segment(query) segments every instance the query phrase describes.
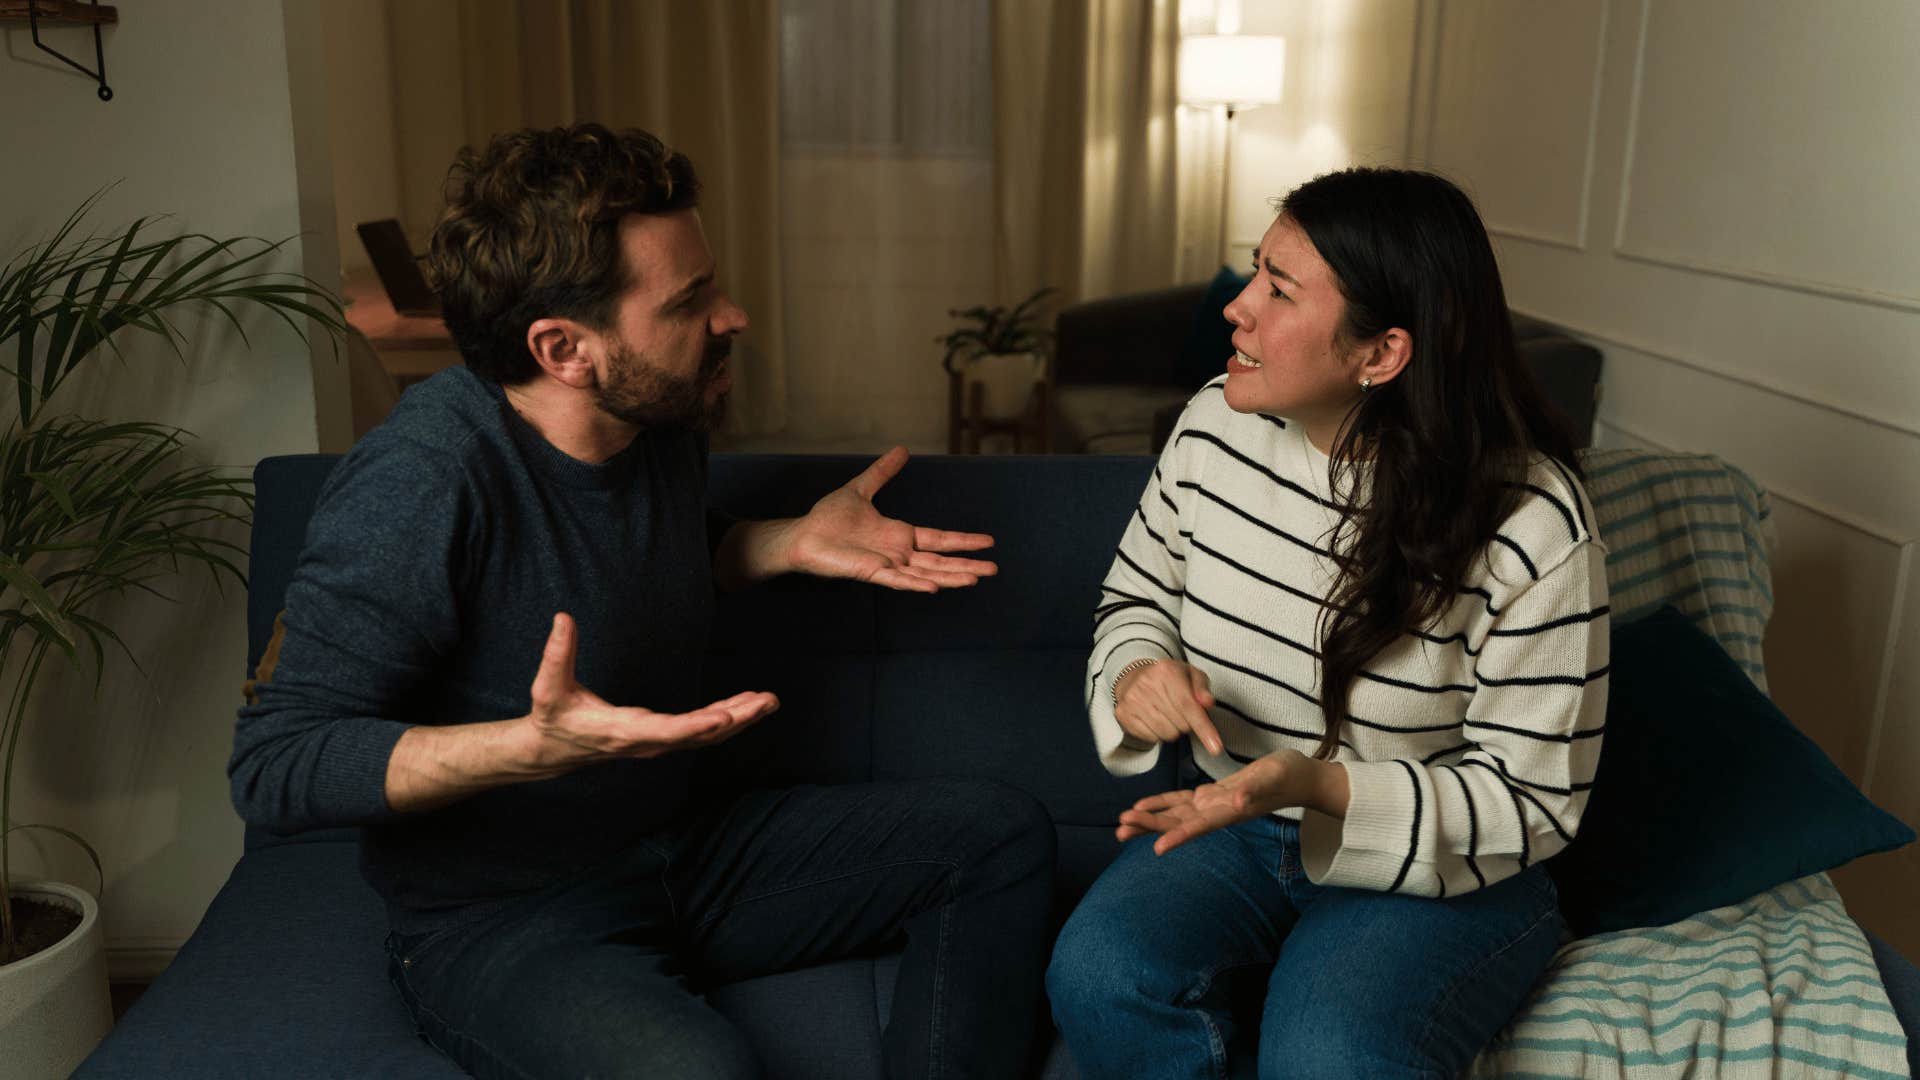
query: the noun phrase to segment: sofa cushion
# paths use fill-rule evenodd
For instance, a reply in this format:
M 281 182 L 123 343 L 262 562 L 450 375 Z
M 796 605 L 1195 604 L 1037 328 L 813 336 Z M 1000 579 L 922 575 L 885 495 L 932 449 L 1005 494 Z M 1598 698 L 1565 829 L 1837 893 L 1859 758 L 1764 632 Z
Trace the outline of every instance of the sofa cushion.
M 353 843 L 310 842 L 273 846 L 244 855 L 188 943 L 75 1075 L 90 1080 L 190 1075 L 215 1080 L 381 1077 L 396 1080 L 454 1080 L 466 1074 L 418 1037 L 386 974 L 385 913 L 358 873 Z M 879 1076 L 879 1034 L 887 1015 L 899 957 L 856 958 L 715 988 L 708 999 L 746 1033 L 775 1080 L 837 1080 Z M 1074 852 L 1075 879 L 1087 872 L 1087 837 L 1061 837 Z M 1057 1045 L 1045 1078 L 1060 1080 L 1074 1075 Z M 834 1024 L 794 1023 L 795 1015 L 838 1017 Z
M 1205 292 L 1194 309 L 1192 325 L 1180 353 L 1179 381 L 1194 391 L 1225 370 L 1226 361 L 1234 352 L 1232 341 L 1233 326 L 1224 315 L 1224 309 L 1246 286 L 1251 278 L 1236 272 L 1230 267 L 1222 266 L 1208 284 Z
M 92 1080 L 184 1075 L 241 1080 L 269 1076 L 284 1080 L 354 1076 L 406 1078 L 458 1078 L 465 1074 L 419 1039 L 386 975 L 384 910 L 357 870 L 354 843 L 310 842 L 273 846 L 248 853 L 235 868 L 190 940 L 75 1075 Z
M 1669 607 L 1643 620 L 1615 626 L 1605 741 L 1588 808 L 1573 843 L 1547 863 L 1561 891 L 1562 909 L 1576 935 L 1667 924 L 1700 912 L 1736 903 L 1780 884 L 1913 841 L 1915 832 L 1865 799 L 1813 741 L 1801 734 L 1712 639 L 1681 612 Z
M 1173 387 L 1133 384 L 1082 384 L 1056 387 L 1055 394 L 1058 429 L 1054 444 L 1092 454 L 1150 454 L 1155 415 L 1164 407 L 1185 403 L 1194 393 L 1198 386 Z

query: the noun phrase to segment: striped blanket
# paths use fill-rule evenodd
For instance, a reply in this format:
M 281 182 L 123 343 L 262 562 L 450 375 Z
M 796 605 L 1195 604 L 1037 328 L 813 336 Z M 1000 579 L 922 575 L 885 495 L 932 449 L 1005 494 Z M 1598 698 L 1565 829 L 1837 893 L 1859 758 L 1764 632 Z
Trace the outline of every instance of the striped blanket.
M 1565 944 L 1519 1014 L 1478 1059 L 1470 1076 L 1568 1080 L 1681 1076 L 1697 1078 L 1851 1077 L 1884 1080 L 1909 1077 L 1904 1038 L 1865 939 L 1826 875 L 1816 874 L 1668 926 L 1599 934 Z M 1767 494 L 1744 473 L 1712 457 L 1608 449 L 1584 454 L 1589 496 L 1601 520 L 1615 620 L 1632 621 L 1671 603 L 1693 618 L 1765 689 L 1761 642 L 1772 607 L 1770 556 L 1774 536 Z

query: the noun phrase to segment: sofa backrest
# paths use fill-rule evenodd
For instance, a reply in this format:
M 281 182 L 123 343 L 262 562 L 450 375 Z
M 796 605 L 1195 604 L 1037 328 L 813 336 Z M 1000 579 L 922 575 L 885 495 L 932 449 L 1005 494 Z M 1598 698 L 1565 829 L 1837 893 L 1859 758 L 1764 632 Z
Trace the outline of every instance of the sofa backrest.
M 1112 828 L 1122 806 L 1172 784 L 1171 761 L 1143 778 L 1117 782 L 1095 761 L 1082 686 L 1099 583 L 1152 466 L 1150 458 L 1054 457 L 931 457 L 916 459 L 876 500 L 884 513 L 914 523 L 994 535 L 1000 573 L 974 587 L 929 595 L 794 578 L 724 598 L 712 648 L 712 694 L 764 688 L 783 693 L 783 713 L 709 755 L 715 782 L 732 784 L 887 779 L 960 774 L 992 776 L 1026 789 L 1046 802 L 1059 824 Z M 791 516 L 865 466 L 865 457 L 715 456 L 710 485 L 712 504 L 745 517 Z
M 781 714 L 702 756 L 702 782 L 722 787 L 960 775 L 991 776 L 1028 790 L 1046 802 L 1061 830 L 1061 899 L 1076 898 L 1115 850 L 1110 834 L 1120 809 L 1144 795 L 1193 782 L 1191 760 L 1171 753 L 1145 775 L 1120 781 L 1107 775 L 1094 758 L 1082 686 L 1098 586 L 1154 463 L 1147 457 L 919 457 L 877 497 L 882 511 L 913 523 L 994 534 L 1000 574 L 975 587 L 928 596 L 795 576 L 722 598 L 706 677 L 714 698 L 745 689 L 771 689 L 784 697 Z M 1608 558 L 1615 619 L 1632 620 L 1670 603 L 1697 619 L 1764 686 L 1759 645 L 1771 607 L 1771 519 L 1765 492 L 1741 471 L 1709 457 L 1606 449 L 1581 455 Z M 268 641 L 332 457 L 314 455 L 263 460 L 258 469 L 249 608 L 249 672 Z M 710 482 L 712 504 L 742 517 L 791 517 L 868 465 L 866 456 L 713 455 Z M 250 846 L 285 840 L 253 830 Z
M 707 678 L 714 698 L 745 689 L 772 689 L 784 698 L 781 714 L 725 745 L 703 753 L 702 782 L 722 786 L 971 775 L 998 778 L 1041 797 L 1062 827 L 1064 891 L 1076 896 L 1112 852 L 1111 831 L 1120 809 L 1142 796 L 1173 787 L 1185 755 L 1169 754 L 1156 771 L 1123 781 L 1109 777 L 1094 756 L 1082 687 L 1096 597 L 1121 532 L 1153 466 L 1150 458 L 1055 457 L 929 457 L 916 459 L 877 498 L 883 512 L 914 523 L 994 534 L 1000 573 L 976 587 L 928 596 L 793 576 L 721 598 Z M 264 651 L 302 548 L 308 519 L 335 457 L 312 455 L 267 459 L 258 467 L 250 594 L 248 672 Z M 715 454 L 710 477 L 711 504 L 744 518 L 793 517 L 867 466 L 868 457 Z M 288 840 L 254 829 L 250 846 Z

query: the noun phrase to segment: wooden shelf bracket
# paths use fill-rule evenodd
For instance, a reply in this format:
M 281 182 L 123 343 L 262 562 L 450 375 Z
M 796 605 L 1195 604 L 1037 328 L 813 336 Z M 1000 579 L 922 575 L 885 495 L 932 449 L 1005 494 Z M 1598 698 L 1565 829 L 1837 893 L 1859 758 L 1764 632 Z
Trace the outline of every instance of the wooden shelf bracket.
M 97 95 L 103 103 L 112 101 L 113 93 L 106 80 L 101 26 L 117 23 L 117 7 L 99 5 L 99 0 L 93 0 L 90 4 L 64 0 L 0 0 L 0 20 L 28 21 L 34 46 L 98 82 Z M 42 21 L 52 25 L 88 25 L 92 26 L 96 55 L 95 68 L 90 69 L 42 42 L 39 32 Z

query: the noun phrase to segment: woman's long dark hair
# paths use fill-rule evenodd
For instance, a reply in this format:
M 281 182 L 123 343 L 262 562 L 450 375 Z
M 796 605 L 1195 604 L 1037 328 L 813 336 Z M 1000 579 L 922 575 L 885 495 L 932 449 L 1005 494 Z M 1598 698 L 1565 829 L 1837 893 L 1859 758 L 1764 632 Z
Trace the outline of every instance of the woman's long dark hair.
M 1412 355 L 1398 377 L 1362 393 L 1334 450 L 1333 489 L 1340 516 L 1331 537 L 1337 571 L 1323 625 L 1321 700 L 1325 729 L 1316 757 L 1333 756 L 1354 683 L 1365 665 L 1402 636 L 1433 626 L 1448 610 L 1475 559 L 1485 554 L 1500 524 L 1517 504 L 1528 463 L 1545 454 L 1579 475 L 1568 427 L 1519 358 L 1496 261 L 1481 219 L 1468 197 L 1451 182 L 1426 172 L 1356 167 L 1309 180 L 1280 201 L 1278 210 L 1302 229 L 1331 269 L 1347 305 L 1336 343 L 1349 349 L 1397 326 L 1410 334 Z M 1359 482 L 1363 461 L 1371 483 Z

